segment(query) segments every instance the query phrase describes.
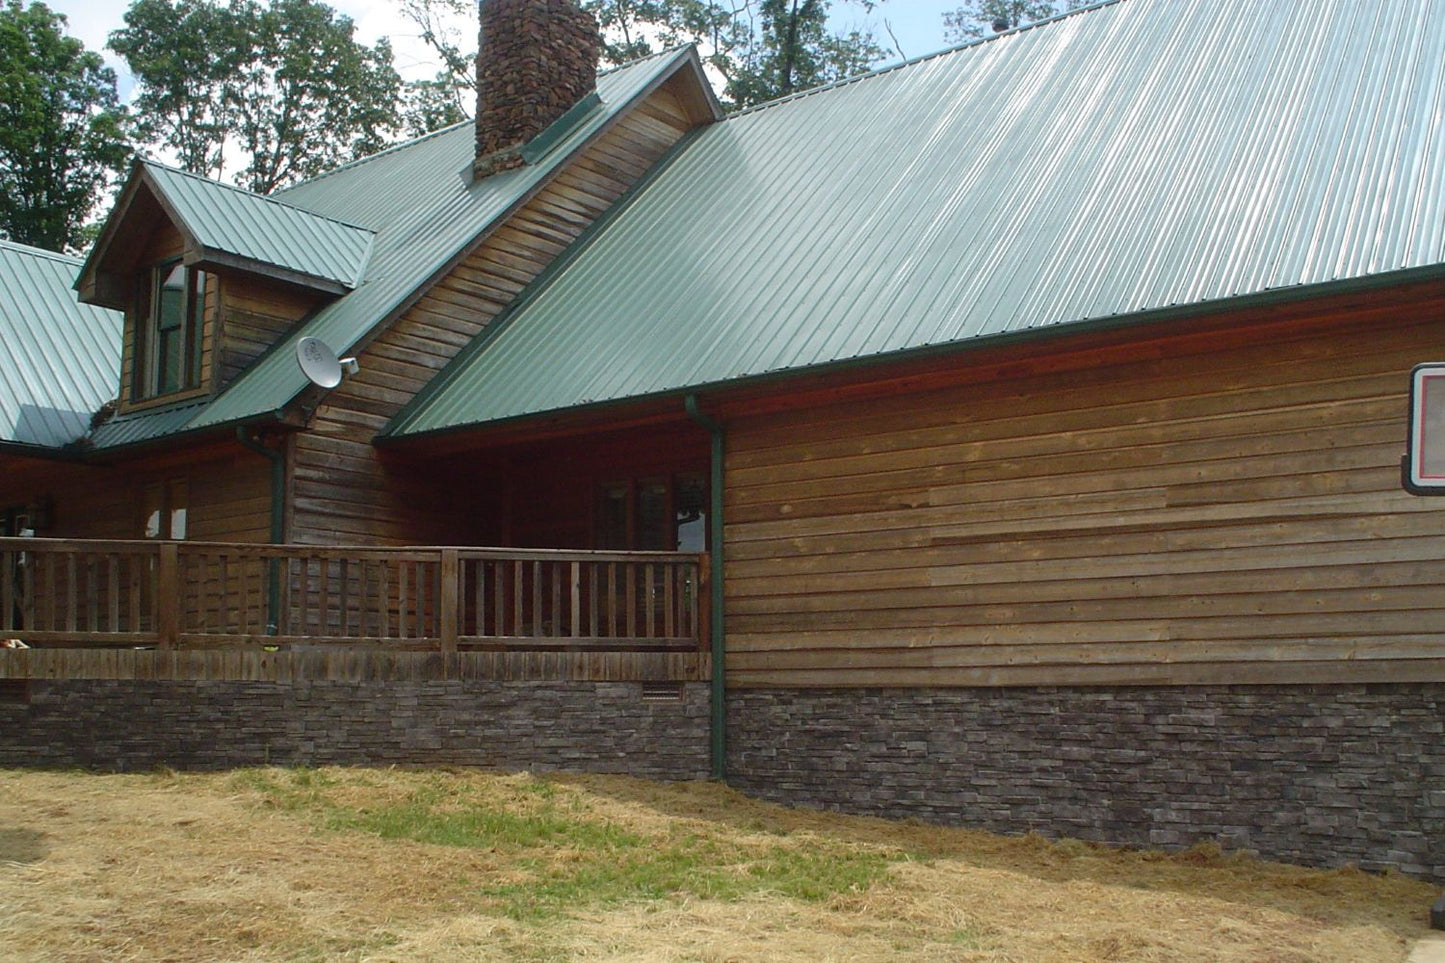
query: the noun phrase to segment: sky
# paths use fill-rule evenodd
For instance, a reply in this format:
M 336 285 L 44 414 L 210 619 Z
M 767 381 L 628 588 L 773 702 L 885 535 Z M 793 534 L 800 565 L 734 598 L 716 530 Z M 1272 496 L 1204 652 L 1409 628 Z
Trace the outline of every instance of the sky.
M 885 25 L 890 28 L 904 54 L 911 58 L 943 49 L 942 12 L 958 7 L 958 0 L 884 0 L 867 13 L 856 0 L 834 0 L 833 25 L 842 31 L 858 26 L 873 26 L 884 45 L 890 45 Z M 359 41 L 368 44 L 385 35 L 392 39 L 396 67 L 404 79 L 423 79 L 432 77 L 439 67 L 417 35 L 415 28 L 400 15 L 398 0 L 330 0 L 329 6 L 354 20 Z M 122 16 L 128 4 L 114 0 L 44 0 L 50 8 L 68 17 L 68 32 L 82 41 L 88 49 L 99 51 L 118 72 L 122 100 L 129 100 L 133 85 L 122 64 L 114 55 L 103 49 L 109 32 L 123 26 Z

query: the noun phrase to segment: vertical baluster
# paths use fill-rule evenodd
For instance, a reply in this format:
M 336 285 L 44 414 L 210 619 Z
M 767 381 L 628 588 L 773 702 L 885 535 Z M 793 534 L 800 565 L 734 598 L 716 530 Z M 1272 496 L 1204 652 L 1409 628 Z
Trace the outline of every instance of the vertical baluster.
M 524 580 L 523 561 L 517 560 L 513 564 L 513 584 L 514 606 L 512 624 L 512 634 L 519 636 L 523 635 L 525 623 L 523 604 Z
M 473 564 L 477 573 L 477 628 L 473 629 L 473 635 L 487 635 L 487 561 L 479 557 Z
M 79 593 L 77 575 L 77 554 L 73 551 L 66 551 L 66 597 L 64 607 L 64 615 L 66 631 L 73 632 L 77 630 L 77 619 L 79 604 Z
M 532 595 L 533 609 L 532 630 L 532 637 L 540 637 L 543 633 L 543 563 L 535 560 L 530 563 L 532 571 L 532 580 L 533 588 Z
M 562 606 L 561 585 L 563 569 L 561 563 L 553 563 L 543 563 L 550 575 L 551 587 L 551 598 L 550 611 L 545 613 L 546 617 L 543 622 L 544 633 L 550 624 L 550 630 L 548 634 L 552 637 L 562 637 Z
M 309 626 L 310 621 L 311 599 L 310 559 L 303 555 L 298 558 L 298 583 L 297 590 L 299 603 L 296 607 L 295 618 L 299 624 L 293 624 L 292 634 L 303 637 L 310 635 Z
M 350 563 L 348 558 L 343 557 L 338 561 L 339 575 L 339 634 L 344 637 L 350 637 L 350 619 L 349 615 L 350 595 L 349 589 L 350 571 Z
M 636 580 L 636 563 L 628 561 L 625 565 L 626 587 L 626 636 L 634 639 L 637 635 L 637 604 L 638 600 Z
M 93 633 L 99 631 L 99 596 L 98 573 L 98 558 L 92 554 L 87 554 L 85 559 L 86 575 L 86 605 L 87 611 L 86 630 Z
M 390 562 L 386 559 L 382 559 L 379 563 L 379 588 L 378 595 L 380 626 L 380 638 L 390 638 Z
M 608 562 L 607 567 L 607 604 L 605 634 L 608 638 L 615 637 L 618 633 L 618 624 L 619 614 L 617 610 L 618 592 L 617 566 L 615 562 Z
M 581 635 L 581 571 L 579 562 L 574 561 L 569 564 L 570 578 L 571 603 L 570 634 L 574 639 Z
M 331 558 L 323 557 L 318 559 L 319 569 L 318 626 L 317 636 L 326 637 L 331 635 L 329 618 L 330 600 Z
M 215 621 L 216 631 L 226 635 L 231 631 L 231 611 L 233 607 L 230 600 L 229 577 L 229 558 L 224 554 L 217 554 L 214 558 L 217 582 Z
M 402 639 L 408 638 L 406 629 L 408 600 L 408 562 L 399 560 L 397 567 L 398 577 L 398 637 Z
M 675 598 L 674 585 L 676 573 L 680 570 L 680 566 L 674 563 L 665 563 L 662 568 L 663 575 L 664 601 L 664 638 L 675 638 L 676 620 L 674 614 L 674 602 Z
M 494 597 L 493 612 L 494 627 L 492 635 L 496 637 L 502 637 L 506 635 L 506 569 L 504 562 L 498 560 L 491 563 L 493 578 L 493 593 Z
M 27 563 L 23 566 L 21 575 L 22 595 L 22 623 L 27 628 L 41 628 L 39 603 L 36 597 L 36 586 L 39 581 L 39 574 L 36 570 L 41 563 L 39 554 L 31 551 L 27 556 Z
M 588 581 L 588 606 L 589 610 L 588 623 L 588 636 L 595 639 L 598 635 L 599 610 L 601 602 L 598 590 L 598 563 L 590 561 L 587 565 Z
M 107 631 L 114 633 L 121 631 L 120 626 L 120 589 L 121 583 L 119 558 L 116 553 L 108 553 L 107 558 L 107 589 L 106 596 L 108 615 Z
M 37 563 L 44 557 L 47 589 L 46 596 L 48 600 L 46 630 L 56 630 L 60 624 L 57 618 L 57 604 L 56 571 L 55 556 L 47 554 L 43 556 L 36 552 Z
M 654 564 L 648 562 L 644 567 L 644 599 L 646 608 L 645 627 L 645 638 L 652 638 L 656 636 L 656 613 L 657 589 Z
M 141 598 L 143 581 L 147 576 L 147 557 L 131 552 L 127 557 L 129 598 L 128 631 L 135 633 L 142 631 Z

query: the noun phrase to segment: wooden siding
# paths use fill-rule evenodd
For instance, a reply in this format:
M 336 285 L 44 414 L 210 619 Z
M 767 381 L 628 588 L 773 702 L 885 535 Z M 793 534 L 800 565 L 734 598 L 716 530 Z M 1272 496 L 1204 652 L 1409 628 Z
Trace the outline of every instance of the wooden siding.
M 219 349 L 215 354 L 215 370 L 210 374 L 216 391 L 222 391 L 244 369 L 290 330 L 319 304 L 318 296 L 287 288 L 253 276 L 226 276 L 219 279 L 219 323 L 218 327 Z
M 1171 342 L 1145 339 L 1094 351 L 1083 364 L 1047 359 L 973 369 L 966 353 L 953 361 L 955 386 L 733 417 L 729 424 L 726 497 L 728 676 L 734 686 L 825 686 L 1387 681 L 1445 678 L 1445 554 L 1445 502 L 1410 497 L 1399 486 L 1408 370 L 1445 347 L 1439 291 L 1423 303 L 1357 308 L 1347 314 L 1244 331 L 1224 329 Z
M 131 539 L 143 536 L 143 500 L 146 487 L 180 482 L 186 488 L 187 538 L 212 541 L 263 542 L 269 538 L 270 487 L 269 465 L 260 456 L 228 446 L 157 458 L 150 458 L 112 465 L 84 465 L 0 457 L 0 508 L 28 504 L 42 497 L 52 504 L 53 525 L 39 532 L 41 536 L 93 539 Z
M 577 237 L 651 167 L 692 125 L 687 109 L 666 84 L 596 141 L 359 353 L 361 372 L 328 395 L 296 442 L 289 540 L 315 544 L 345 542 L 401 544 L 455 540 L 447 520 L 438 518 L 438 489 L 454 487 L 452 480 L 383 463 L 371 441 L 390 419 Z

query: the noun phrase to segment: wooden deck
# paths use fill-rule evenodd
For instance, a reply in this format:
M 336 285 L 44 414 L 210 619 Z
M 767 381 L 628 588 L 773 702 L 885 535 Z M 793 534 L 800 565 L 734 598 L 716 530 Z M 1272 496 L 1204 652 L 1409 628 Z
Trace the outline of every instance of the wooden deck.
M 16 638 L 31 647 L 0 656 L 0 678 L 235 678 L 282 681 L 298 678 L 700 679 L 706 674 L 707 556 L 687 553 L 526 550 L 459 547 L 330 547 L 203 542 L 0 539 L 0 638 Z

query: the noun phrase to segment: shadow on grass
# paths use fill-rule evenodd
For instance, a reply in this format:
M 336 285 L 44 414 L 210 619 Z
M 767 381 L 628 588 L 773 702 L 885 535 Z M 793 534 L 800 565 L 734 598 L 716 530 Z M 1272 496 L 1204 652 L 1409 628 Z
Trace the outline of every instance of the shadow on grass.
M 50 849 L 45 833 L 25 828 L 0 826 L 0 864 L 6 863 L 27 864 L 38 862 L 46 857 Z

